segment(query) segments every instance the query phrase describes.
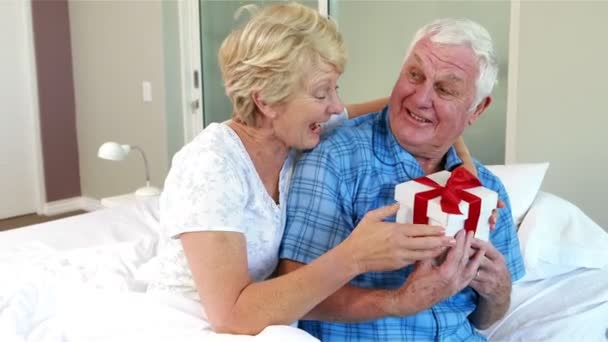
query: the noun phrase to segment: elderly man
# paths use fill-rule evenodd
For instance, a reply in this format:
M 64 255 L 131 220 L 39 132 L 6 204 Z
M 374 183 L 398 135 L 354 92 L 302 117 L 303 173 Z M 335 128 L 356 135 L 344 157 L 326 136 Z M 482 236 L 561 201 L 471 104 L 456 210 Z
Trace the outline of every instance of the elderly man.
M 496 81 L 497 67 L 492 40 L 485 28 L 468 20 L 443 19 L 421 28 L 414 38 L 390 98 L 389 106 L 379 113 L 354 120 L 327 138 L 319 147 L 303 156 L 294 173 L 289 197 L 286 229 L 281 250 L 280 272 L 289 272 L 315 259 L 345 239 L 368 211 L 394 202 L 394 188 L 396 184 L 442 170 L 451 170 L 461 163 L 451 146 L 468 125 L 472 125 L 482 114 L 491 102 L 491 92 Z M 524 269 L 506 192 L 499 179 L 478 163 L 478 175 L 484 186 L 497 192 L 505 204 L 489 242 L 480 241 L 461 231 L 456 236 L 456 245 L 449 249 L 443 262 L 439 265 L 422 260 L 403 269 L 380 273 L 364 273 L 316 307 L 299 326 L 323 341 L 363 340 L 382 341 L 416 341 L 431 340 L 468 341 L 485 340 L 474 328 L 483 329 L 502 317 L 509 307 L 511 282 L 523 276 Z

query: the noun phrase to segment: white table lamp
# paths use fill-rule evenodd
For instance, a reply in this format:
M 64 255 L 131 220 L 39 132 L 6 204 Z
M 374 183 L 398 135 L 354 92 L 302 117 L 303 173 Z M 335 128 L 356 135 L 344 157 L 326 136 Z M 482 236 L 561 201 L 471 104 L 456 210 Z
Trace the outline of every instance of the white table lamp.
M 123 145 L 113 142 L 106 142 L 100 146 L 98 153 L 98 157 L 104 159 L 118 161 L 125 159 L 131 150 L 138 150 L 140 153 L 144 161 L 146 181 L 146 186 L 140 188 L 135 191 L 135 195 L 144 197 L 149 196 L 156 196 L 160 194 L 160 189 L 150 185 L 150 179 L 147 159 L 144 152 L 140 147 L 123 144 Z

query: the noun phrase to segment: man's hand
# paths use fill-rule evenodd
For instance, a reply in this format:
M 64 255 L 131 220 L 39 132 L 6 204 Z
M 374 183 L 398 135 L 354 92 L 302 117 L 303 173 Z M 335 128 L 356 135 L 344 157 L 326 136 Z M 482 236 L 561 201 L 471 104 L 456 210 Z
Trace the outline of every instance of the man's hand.
M 481 261 L 479 271 L 473 280 L 470 285 L 480 295 L 476 309 L 469 317 L 472 323 L 479 329 L 485 329 L 504 316 L 510 304 L 511 286 L 511 277 L 503 256 L 491 243 L 475 239 L 474 240 L 471 247 L 475 248 L 484 249 L 486 252 Z
M 456 245 L 449 250 L 444 261 L 439 266 L 435 266 L 431 260 L 420 261 L 415 264 L 414 270 L 408 277 L 404 285 L 395 292 L 394 303 L 391 313 L 395 316 L 402 316 L 414 314 L 430 307 L 444 299 L 452 296 L 469 285 L 476 275 L 484 258 L 485 248 L 480 246 L 472 256 L 468 255 L 474 240 L 472 231 L 468 234 L 463 230 L 456 234 Z
M 480 267 L 475 277 L 470 284 L 473 289 L 477 291 L 480 296 L 495 303 L 501 303 L 508 301 L 511 291 L 511 281 L 510 274 L 508 270 L 503 256 L 491 243 L 476 239 L 474 239 L 471 246 L 475 249 L 481 249 L 485 250 L 485 254 L 481 261 Z

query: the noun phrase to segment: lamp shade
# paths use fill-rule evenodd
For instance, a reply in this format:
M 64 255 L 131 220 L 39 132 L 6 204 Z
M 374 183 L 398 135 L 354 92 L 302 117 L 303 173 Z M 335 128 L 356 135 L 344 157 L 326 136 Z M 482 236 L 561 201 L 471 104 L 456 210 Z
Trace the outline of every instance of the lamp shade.
M 130 145 L 121 145 L 115 142 L 107 142 L 102 144 L 98 150 L 98 157 L 103 159 L 119 161 L 120 160 L 124 160 L 127 156 L 131 149 Z

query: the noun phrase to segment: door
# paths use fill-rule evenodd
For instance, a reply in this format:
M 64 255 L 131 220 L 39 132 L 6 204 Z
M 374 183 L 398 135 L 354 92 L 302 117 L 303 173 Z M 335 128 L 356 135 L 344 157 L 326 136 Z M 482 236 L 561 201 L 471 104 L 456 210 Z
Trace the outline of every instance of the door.
M 231 30 L 248 18 L 245 12 L 239 20 L 234 19 L 235 10 L 246 4 L 268 5 L 266 4 L 285 2 L 264 0 L 250 1 L 233 1 L 199 0 L 200 16 L 200 29 L 201 45 L 202 75 L 203 122 L 205 126 L 213 122 L 221 122 L 227 120 L 231 117 L 232 107 L 229 100 L 225 94 L 217 59 L 217 53 L 222 42 Z M 298 2 L 314 8 L 319 8 L 319 0 L 302 0 Z
M 28 16 L 29 5 L 25 1 L 17 0 L 0 1 L 0 81 L 0 219 L 35 212 L 37 204 L 37 182 L 35 170 L 34 121 L 35 98 L 32 79 L 33 65 L 31 50 L 32 44 L 30 30 L 31 21 Z

